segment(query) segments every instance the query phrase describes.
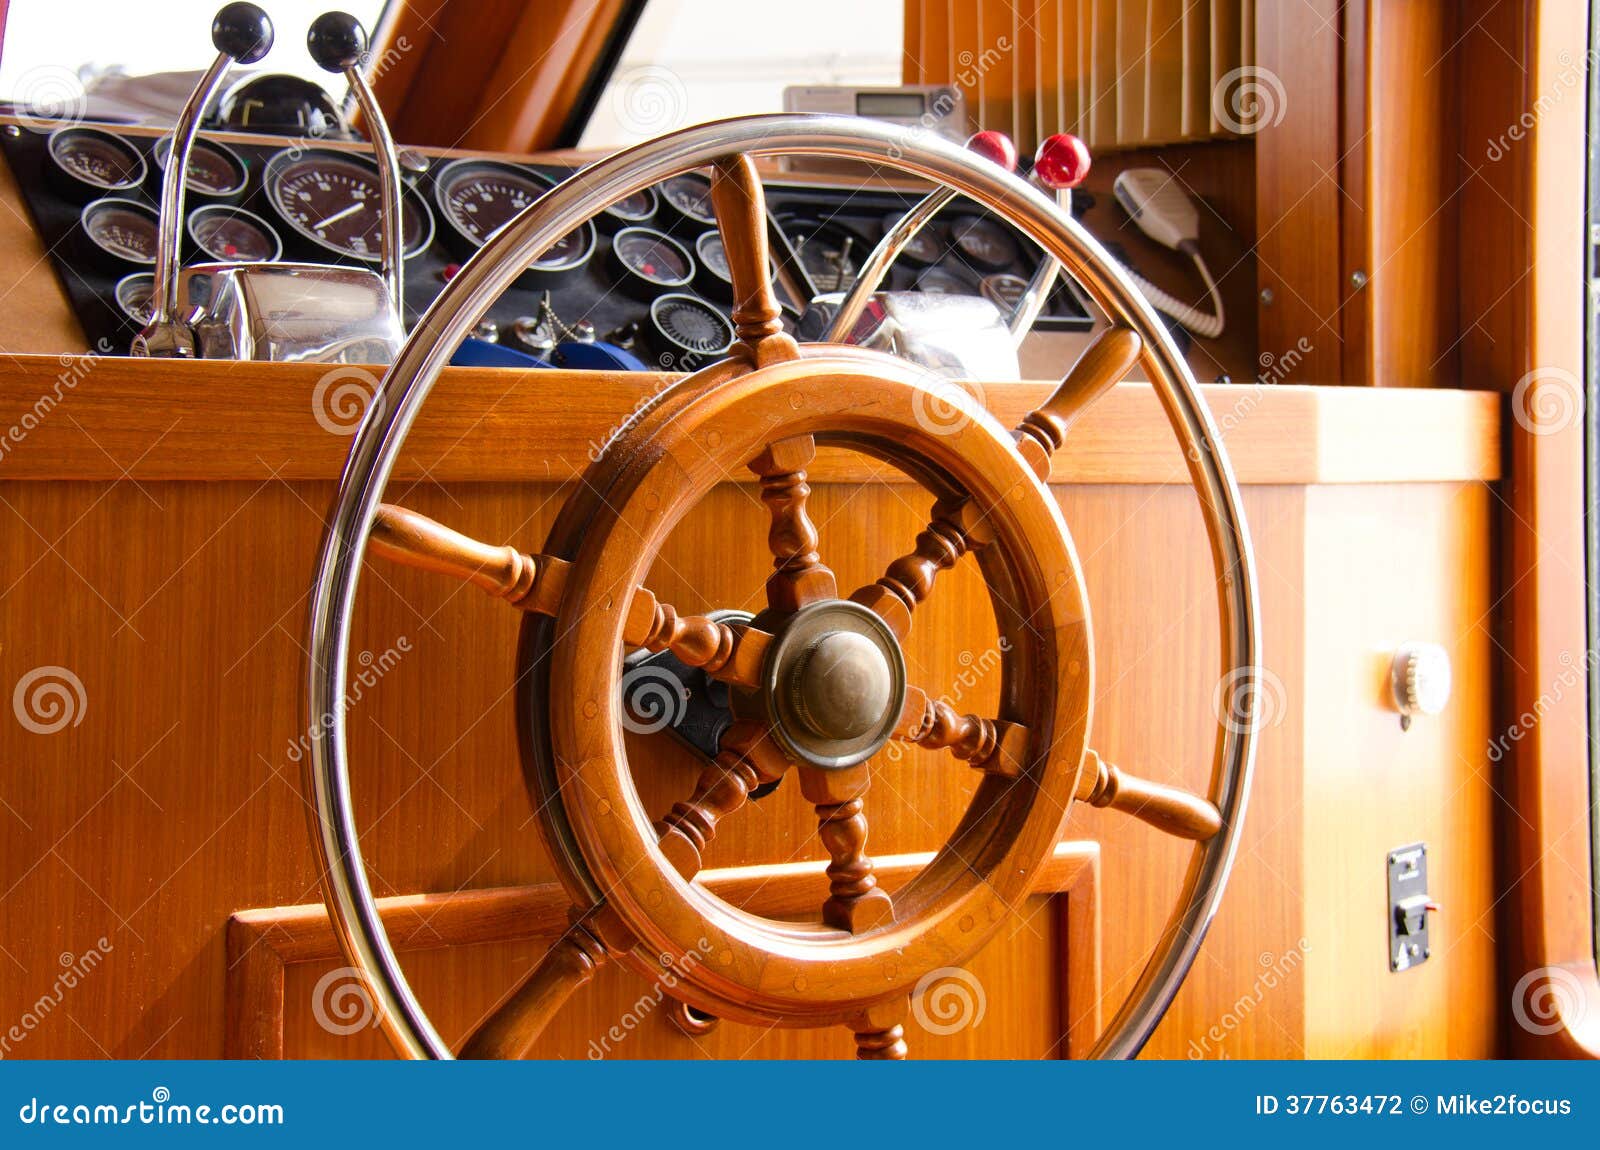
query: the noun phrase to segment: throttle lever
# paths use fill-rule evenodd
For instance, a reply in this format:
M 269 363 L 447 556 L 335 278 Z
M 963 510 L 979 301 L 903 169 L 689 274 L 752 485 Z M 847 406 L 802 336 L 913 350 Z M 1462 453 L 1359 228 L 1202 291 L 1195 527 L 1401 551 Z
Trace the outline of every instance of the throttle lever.
M 269 16 L 258 4 L 234 1 L 219 9 L 212 22 L 212 43 L 219 53 L 190 94 L 176 121 L 162 184 L 156 260 L 153 270 L 152 313 L 150 321 L 133 342 L 133 355 L 191 358 L 196 354 L 194 334 L 185 322 L 178 320 L 179 302 L 180 235 L 184 218 L 184 193 L 190 156 L 200 118 L 232 64 L 252 64 L 263 58 L 274 45 L 274 29 Z
M 1034 186 L 1054 194 L 1059 208 L 1071 217 L 1071 192 L 1086 179 L 1091 166 L 1091 157 L 1087 146 L 1075 135 L 1063 133 L 1049 136 L 1039 145 L 1028 180 Z M 1019 346 L 1031 330 L 1049 297 L 1061 270 L 1061 263 L 1047 252 L 1017 304 L 1008 323 L 1014 344 Z
M 381 208 L 381 273 L 403 323 L 404 309 L 404 239 L 401 215 L 403 195 L 398 154 L 386 120 L 361 69 L 367 57 L 368 36 L 359 20 L 346 12 L 329 11 L 315 18 L 307 33 L 307 48 L 314 61 L 326 71 L 343 75 L 356 99 L 374 148 L 374 156 L 379 172 Z

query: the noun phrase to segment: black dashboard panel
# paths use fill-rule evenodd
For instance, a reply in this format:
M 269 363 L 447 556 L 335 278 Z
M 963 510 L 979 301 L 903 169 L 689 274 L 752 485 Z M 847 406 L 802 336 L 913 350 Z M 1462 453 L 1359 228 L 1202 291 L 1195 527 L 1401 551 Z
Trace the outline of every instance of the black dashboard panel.
M 627 348 L 652 368 L 694 366 L 672 358 L 672 335 L 713 341 L 720 326 L 695 301 L 728 315 L 713 226 L 698 193 L 704 179 L 682 176 L 601 215 L 517 281 L 486 316 L 504 347 L 537 354 L 537 344 L 523 341 L 547 291 L 557 339 L 587 323 L 597 338 Z M 119 304 L 138 297 L 154 255 L 148 224 L 159 198 L 158 138 L 85 125 L 75 145 L 88 145 L 82 165 L 92 178 L 98 150 L 114 161 L 117 141 L 139 153 L 145 176 L 111 190 L 64 174 L 49 147 L 49 134 L 18 126 L 0 131 L 0 143 L 90 344 L 124 354 L 140 324 Z M 221 251 L 273 250 L 272 239 L 280 240 L 283 259 L 372 265 L 374 225 L 363 204 L 330 211 L 316 202 L 335 183 L 359 185 L 357 197 L 368 195 L 361 170 L 371 165 L 361 153 L 202 137 L 198 141 L 246 168 L 242 193 L 186 197 L 185 263 L 217 259 Z M 916 197 L 903 192 L 772 182 L 767 185 L 768 209 L 786 244 L 774 244 L 774 259 L 784 264 L 778 295 L 793 326 L 810 296 L 848 288 L 854 267 Z M 473 233 L 490 234 L 494 227 L 473 227 L 473 195 L 519 197 L 572 175 L 572 166 L 465 161 L 439 156 L 424 173 L 410 173 L 407 200 L 406 320 L 412 324 L 474 249 Z M 1040 252 L 1016 232 L 959 200 L 937 218 L 891 271 L 888 289 L 989 294 L 1003 304 L 1035 270 Z M 1042 330 L 1087 329 L 1091 318 L 1074 292 L 1062 283 L 1037 326 Z M 327 211 L 316 223 L 345 244 L 321 242 L 305 217 Z M 321 154 L 344 160 L 323 174 L 304 162 Z M 486 224 L 500 225 L 506 205 L 500 203 Z M 91 237 L 83 223 L 88 202 L 100 205 L 90 213 Z M 670 242 L 646 243 L 659 232 Z M 117 201 L 94 200 L 97 190 Z M 675 301 L 652 307 L 668 293 Z M 674 322 L 659 322 L 675 307 Z

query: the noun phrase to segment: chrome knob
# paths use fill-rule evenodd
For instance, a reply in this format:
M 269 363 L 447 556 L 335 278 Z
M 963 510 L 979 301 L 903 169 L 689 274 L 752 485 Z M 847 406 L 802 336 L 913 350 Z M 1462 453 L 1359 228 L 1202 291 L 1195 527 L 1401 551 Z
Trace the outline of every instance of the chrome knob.
M 799 718 L 816 735 L 833 740 L 850 740 L 865 734 L 882 723 L 893 693 L 894 675 L 880 647 L 862 634 L 842 630 L 828 632 L 817 639 L 797 666 L 793 683 L 793 698 Z
M 219 53 L 191 93 L 175 123 L 163 181 L 151 300 L 151 319 L 131 345 L 133 355 L 190 358 L 196 354 L 194 333 L 181 318 L 178 284 L 181 257 L 180 236 L 184 218 L 184 191 L 192 146 L 202 114 L 234 61 L 247 65 L 261 60 L 274 45 L 274 25 L 264 10 L 253 3 L 239 2 L 227 4 L 217 12 L 212 24 L 212 42 Z
M 1413 641 L 1404 644 L 1396 651 L 1391 665 L 1390 688 L 1394 704 L 1402 717 L 1402 729 L 1408 729 L 1412 718 L 1417 715 L 1438 715 L 1447 704 L 1452 690 L 1452 671 L 1449 656 L 1445 649 L 1436 643 Z

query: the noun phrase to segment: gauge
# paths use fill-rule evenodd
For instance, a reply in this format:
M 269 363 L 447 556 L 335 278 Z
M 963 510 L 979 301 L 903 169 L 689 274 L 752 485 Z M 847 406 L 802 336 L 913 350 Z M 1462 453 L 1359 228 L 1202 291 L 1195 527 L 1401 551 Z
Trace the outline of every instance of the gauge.
M 114 290 L 114 297 L 119 310 L 130 320 L 141 329 L 149 323 L 153 313 L 152 300 L 154 286 L 152 273 L 144 272 L 127 275 L 116 283 Z
M 203 206 L 190 214 L 186 225 L 189 238 L 208 259 L 230 263 L 268 262 L 278 260 L 282 254 L 282 244 L 276 231 L 263 219 L 251 212 L 225 204 Z
M 701 299 L 684 293 L 668 293 L 659 297 L 650 306 L 649 327 L 644 334 L 652 360 L 648 365 L 653 369 L 673 371 L 693 371 L 728 351 L 736 335 L 731 323 L 723 314 Z
M 945 266 L 936 266 L 925 269 L 919 276 L 916 282 L 916 290 L 930 294 L 942 294 L 967 295 L 976 294 L 976 285 L 959 272 Z
M 381 193 L 377 169 L 363 157 L 333 151 L 290 148 L 276 154 L 267 163 L 263 180 L 266 199 L 292 231 L 310 244 L 340 256 L 375 264 L 381 261 Z M 402 224 L 405 255 L 410 258 L 424 250 L 432 240 L 433 218 L 423 198 L 409 189 L 404 194 Z
M 792 219 L 783 223 L 783 228 L 818 294 L 827 294 L 846 291 L 853 285 L 861 264 L 870 250 L 870 245 L 855 233 L 837 224 L 800 219 Z
M 652 299 L 663 290 L 682 287 L 690 283 L 695 273 L 695 263 L 682 245 L 659 231 L 643 227 L 630 227 L 618 232 L 613 239 L 611 255 L 612 270 L 623 289 L 640 298 Z
M 646 188 L 614 202 L 606 207 L 598 218 L 602 227 L 612 230 L 622 226 L 636 225 L 646 222 L 655 215 L 659 207 L 659 199 L 654 189 Z
M 154 265 L 157 251 L 158 217 L 154 209 L 138 201 L 109 196 L 87 205 L 80 214 L 79 233 L 87 242 L 86 254 L 101 265 L 116 269 L 147 268 Z
M 495 161 L 465 160 L 449 163 L 435 178 L 435 196 L 455 250 L 468 257 L 556 184 L 553 179 L 528 169 Z M 518 279 L 518 287 L 532 287 L 551 283 L 587 262 L 597 245 L 594 224 L 587 222 L 562 237 L 532 264 L 528 272 Z
M 993 220 L 977 217 L 965 217 L 952 225 L 952 235 L 956 249 L 972 265 L 984 271 L 1001 271 L 1015 265 L 1021 259 L 1016 241 L 1007 229 Z
M 732 280 L 723 240 L 718 231 L 709 231 L 701 234 L 695 241 L 695 254 L 698 266 L 695 282 L 702 294 L 726 301 L 732 301 Z M 768 268 L 769 281 L 776 281 L 776 267 L 769 257 Z
M 237 199 L 244 191 L 248 181 L 248 168 L 244 160 L 231 149 L 220 143 L 195 138 L 191 146 L 187 169 L 186 192 L 202 203 L 213 203 Z M 171 136 L 159 139 L 153 149 L 152 191 L 159 197 L 171 146 Z
M 75 201 L 83 202 L 112 193 L 127 192 L 138 188 L 146 177 L 147 167 L 141 152 L 124 138 L 102 129 L 83 126 L 59 128 L 49 136 L 47 144 L 52 180 L 59 191 Z
M 981 294 L 995 304 L 1006 315 L 1015 310 L 1028 289 L 1028 281 L 1019 276 L 1008 273 L 994 273 L 984 277 L 980 285 Z
M 910 264 L 917 266 L 925 266 L 938 262 L 944 253 L 944 246 L 936 230 L 936 225 L 930 221 L 919 230 L 901 251 L 900 258 Z M 895 212 L 884 217 L 882 224 L 885 234 L 897 224 L 902 217 Z
M 710 185 L 707 179 L 695 173 L 688 173 L 670 178 L 659 185 L 661 197 L 676 213 L 692 224 L 704 226 L 714 225 L 716 221 L 710 195 Z

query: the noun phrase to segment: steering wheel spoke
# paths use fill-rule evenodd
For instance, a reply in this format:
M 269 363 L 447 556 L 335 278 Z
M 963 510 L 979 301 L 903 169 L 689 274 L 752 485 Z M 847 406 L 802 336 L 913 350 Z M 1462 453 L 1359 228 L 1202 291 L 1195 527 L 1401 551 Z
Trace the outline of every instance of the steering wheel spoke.
M 1143 341 L 1131 328 L 1114 325 L 1103 332 L 1081 355 L 1043 406 L 1027 415 L 1013 433 L 1019 450 L 1041 482 L 1048 481 L 1053 453 L 1062 447 L 1072 423 L 1089 407 L 1127 374 L 1142 353 Z
M 1176 837 L 1198 841 L 1209 840 L 1222 830 L 1222 818 L 1216 806 L 1206 799 L 1175 787 L 1157 783 L 1129 774 L 1106 762 L 1092 749 L 1087 749 L 1074 797 L 1098 807 L 1107 807 L 1135 817 L 1155 828 Z
M 733 293 L 732 319 L 746 356 L 755 364 L 762 366 L 799 356 L 795 340 L 784 331 L 779 305 L 769 272 L 770 260 L 764 192 L 751 157 L 742 154 L 723 158 L 712 167 L 711 200 L 728 265 Z
M 766 585 L 768 604 L 772 610 L 789 614 L 810 603 L 836 598 L 837 586 L 833 571 L 820 561 L 818 533 L 808 514 L 809 487 L 806 469 L 815 456 L 814 439 L 810 435 L 785 438 L 769 444 L 748 466 L 760 479 L 761 499 L 771 514 L 767 545 L 774 557 L 774 570 Z
M 1028 731 L 1023 724 L 961 713 L 943 700 L 932 698 L 914 684 L 909 686 L 895 738 L 929 749 L 949 749 L 956 758 L 986 773 L 1008 778 L 1019 777 L 1025 769 Z
M 509 546 L 494 546 L 471 538 L 418 513 L 393 505 L 380 505 L 369 540 L 370 552 L 406 566 L 450 575 L 473 584 L 523 610 L 553 617 L 559 608 L 571 565 L 557 557 L 525 554 Z M 755 687 L 771 635 L 749 625 L 721 623 L 703 616 L 681 616 L 670 604 L 663 603 L 647 588 L 637 587 L 629 603 L 623 639 L 629 645 L 655 651 L 668 650 L 685 664 L 704 669 L 709 675 L 738 686 Z
M 802 793 L 814 806 L 819 822 L 817 831 L 831 859 L 827 872 L 831 891 L 823 906 L 823 921 L 829 925 L 857 935 L 894 921 L 894 908 L 890 896 L 878 886 L 873 860 L 865 853 L 868 825 L 864 810 L 864 799 L 870 783 L 870 773 L 866 762 L 849 768 L 829 769 L 799 766 Z
M 661 851 L 681 876 L 691 880 L 703 865 L 703 853 L 715 835 L 719 822 L 746 804 L 753 789 L 780 779 L 790 764 L 759 723 L 742 719 L 731 726 L 721 739 L 721 751 L 702 773 L 690 798 L 679 802 L 656 825 Z
M 576 923 L 550 947 L 524 981 L 475 1028 L 458 1055 L 464 1059 L 519 1059 L 527 1057 L 546 1025 L 577 990 L 591 981 L 599 967 L 607 961 L 607 951 L 599 939 L 580 923 Z
M 927 527 L 917 535 L 913 551 L 895 560 L 877 581 L 854 592 L 850 599 L 876 612 L 902 641 L 909 634 L 914 608 L 930 595 L 938 574 L 955 566 L 962 556 L 987 544 L 992 538 L 986 528 L 983 514 L 969 497 L 936 501 Z

